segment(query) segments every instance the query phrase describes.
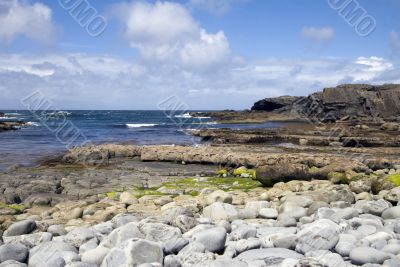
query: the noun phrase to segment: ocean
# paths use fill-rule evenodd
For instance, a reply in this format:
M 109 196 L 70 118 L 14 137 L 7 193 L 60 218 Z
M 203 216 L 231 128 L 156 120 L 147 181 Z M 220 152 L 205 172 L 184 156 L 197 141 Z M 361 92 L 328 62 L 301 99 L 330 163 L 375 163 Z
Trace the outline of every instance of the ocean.
M 24 110 L 5 110 L 0 112 L 5 113 L 6 117 L 0 117 L 0 121 L 20 121 L 29 122 L 29 126 L 15 131 L 0 132 L 0 172 L 14 165 L 33 166 L 45 159 L 64 152 L 71 147 L 84 144 L 120 143 L 146 145 L 153 144 L 168 144 L 195 145 L 200 144 L 200 140 L 188 134 L 188 130 L 206 128 L 274 128 L 279 127 L 279 123 L 251 124 L 218 124 L 210 117 L 192 118 L 187 111 L 108 111 L 104 110 L 88 111 L 69 110 L 61 111 L 32 112 Z

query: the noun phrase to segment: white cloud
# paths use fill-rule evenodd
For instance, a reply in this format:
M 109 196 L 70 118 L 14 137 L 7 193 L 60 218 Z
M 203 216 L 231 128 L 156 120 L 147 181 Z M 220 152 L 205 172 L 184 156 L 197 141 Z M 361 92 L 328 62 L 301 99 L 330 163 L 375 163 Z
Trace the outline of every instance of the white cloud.
M 215 68 L 230 59 L 230 50 L 229 43 L 225 35 L 222 31 L 215 33 L 209 33 L 196 22 L 187 8 L 180 4 L 169 2 L 157 2 L 153 4 L 146 2 L 133 2 L 130 4 L 125 4 L 117 8 L 119 16 L 124 20 L 125 26 L 125 35 L 132 47 L 137 48 L 142 57 L 150 62 L 161 62 L 180 66 L 184 66 L 190 70 L 205 71 Z
M 218 15 L 222 15 L 226 13 L 230 10 L 232 5 L 235 4 L 248 1 L 249 0 L 190 0 L 189 5 L 195 8 L 203 9 L 212 14 Z
M 38 3 L 31 4 L 23 0 L 2 0 L 0 3 L 0 42 L 11 43 L 18 37 L 22 35 L 39 42 L 44 43 L 48 43 L 53 39 L 55 32 L 55 27 L 52 20 L 52 10 L 44 4 Z
M 337 58 L 305 59 L 273 58 L 255 62 L 243 62 L 239 65 L 230 65 L 219 72 L 200 72 L 187 70 L 185 66 L 179 66 L 166 64 L 160 65 L 143 64 L 115 56 L 78 54 L 33 56 L 0 54 L 0 90 L 2 94 L 0 106 L 14 109 L 18 107 L 20 99 L 38 89 L 42 90 L 55 104 L 56 108 L 97 109 L 156 109 L 158 103 L 172 95 L 178 95 L 190 109 L 243 109 L 251 107 L 254 102 L 262 98 L 287 94 L 294 95 L 306 95 L 326 87 L 334 86 L 343 83 L 369 83 L 378 84 L 399 82 L 400 69 L 387 59 L 376 57 L 362 57 L 353 59 Z
M 399 34 L 395 31 L 391 31 L 390 36 L 390 44 L 393 51 L 399 52 L 400 50 L 400 38 Z
M 335 36 L 335 34 L 334 30 L 330 27 L 323 27 L 319 28 L 315 27 L 303 27 L 302 31 L 301 32 L 302 37 L 303 37 L 312 41 L 319 42 L 326 42 L 332 40 Z

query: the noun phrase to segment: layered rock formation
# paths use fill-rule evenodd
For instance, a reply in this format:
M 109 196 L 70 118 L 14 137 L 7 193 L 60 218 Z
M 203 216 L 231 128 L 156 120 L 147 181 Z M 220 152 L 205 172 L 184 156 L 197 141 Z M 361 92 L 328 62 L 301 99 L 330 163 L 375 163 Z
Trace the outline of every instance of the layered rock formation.
M 276 113 L 290 112 L 298 114 L 302 117 L 314 119 L 325 122 L 329 122 L 346 119 L 369 118 L 391 120 L 398 120 L 400 113 L 400 85 L 394 84 L 390 84 L 378 86 L 363 84 L 346 84 L 331 88 L 326 88 L 321 92 L 317 92 L 312 94 L 307 97 L 289 97 L 269 98 L 256 102 L 252 109 L 255 111 L 272 111 Z
M 296 102 L 303 99 L 303 97 L 287 96 L 279 96 L 281 97 L 271 98 L 267 98 L 256 102 L 252 108 L 250 108 L 254 111 L 271 111 L 284 108 L 285 107 L 293 105 Z

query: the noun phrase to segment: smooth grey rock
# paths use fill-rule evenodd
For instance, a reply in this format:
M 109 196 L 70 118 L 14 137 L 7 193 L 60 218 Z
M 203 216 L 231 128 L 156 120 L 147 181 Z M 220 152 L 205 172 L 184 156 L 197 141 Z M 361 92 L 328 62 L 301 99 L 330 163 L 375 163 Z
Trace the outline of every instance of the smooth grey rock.
M 178 254 L 180 256 L 188 255 L 194 253 L 204 253 L 206 250 L 205 246 L 201 243 L 197 242 L 190 242 L 189 244 L 182 249 L 181 250 Z
M 31 249 L 29 253 L 29 266 L 36 267 L 59 267 L 57 266 L 63 267 L 67 263 L 74 261 L 79 261 L 80 259 L 77 249 L 71 244 L 63 242 L 55 241 L 49 241 L 51 242 L 46 242 L 39 245 Z
M 29 253 L 28 248 L 23 245 L 19 244 L 7 244 L 0 246 L 0 262 L 2 262 L 12 260 L 17 261 L 22 263 L 26 262 Z
M 281 263 L 283 260 L 288 259 L 300 259 L 304 256 L 293 251 L 287 249 L 275 248 L 268 248 L 266 249 L 257 249 L 246 251 L 237 256 L 235 259 L 247 262 L 256 261 L 260 260 L 265 262 L 265 264 L 273 263 L 276 264 Z
M 115 224 L 117 228 L 122 226 L 128 223 L 135 222 L 139 222 L 140 220 L 140 219 L 133 215 L 129 214 L 120 214 L 116 216 L 110 221 Z
M 164 259 L 164 267 L 181 267 L 181 264 L 178 257 L 174 255 L 167 255 Z
M 307 211 L 307 215 L 309 216 L 314 214 L 321 208 L 326 207 L 324 208 L 329 208 L 329 204 L 325 202 L 321 201 L 315 201 L 317 202 L 313 202 L 310 206 Z
M 259 217 L 261 218 L 270 219 L 274 219 L 278 218 L 278 211 L 274 208 L 263 208 L 259 210 Z
M 124 243 L 119 247 L 112 248 L 111 250 L 104 259 L 100 267 L 128 266 L 135 266 L 146 263 L 158 263 L 162 264 L 163 260 L 163 254 L 162 247 L 157 243 L 152 241 L 134 238 L 129 240 Z
M 354 248 L 350 253 L 350 259 L 353 264 L 360 265 L 366 264 L 368 263 L 381 264 L 386 260 L 387 260 L 391 258 L 389 254 L 379 251 L 373 248 L 367 247 L 357 247 L 359 248 Z
M 381 216 L 384 211 L 392 207 L 392 205 L 388 202 L 382 199 L 378 199 L 380 200 L 372 201 L 368 201 L 359 205 L 363 213 L 367 213 L 372 214 L 377 216 Z M 356 208 L 357 206 L 358 202 L 357 204 L 356 202 Z
M 87 242 L 88 240 L 92 239 L 96 236 L 94 231 L 90 228 L 82 227 L 83 228 L 78 228 L 71 231 L 66 235 L 62 236 L 54 237 L 54 239 L 52 240 L 69 243 L 75 246 L 75 247 L 79 247 L 83 244 Z
M 183 256 L 184 255 L 179 255 L 178 257 L 182 264 L 182 266 L 187 266 L 189 267 L 194 266 L 192 267 L 199 266 L 204 266 L 209 262 L 215 259 L 215 257 L 213 253 L 209 252 L 199 253 L 201 252 L 192 252 Z
M 297 220 L 307 215 L 307 209 L 302 207 L 296 207 L 295 209 L 288 211 L 283 212 L 280 214 L 279 215 L 277 219 L 280 221 L 282 220 L 282 216 L 283 217 L 287 218 L 285 217 L 293 218 Z
M 174 238 L 176 239 L 172 239 L 165 242 L 163 248 L 165 255 L 174 254 L 176 254 L 188 244 L 190 242 L 186 239 L 182 238 Z
M 297 219 L 294 217 L 289 214 L 291 213 L 283 213 L 278 216 L 278 220 L 275 225 L 275 226 L 280 227 L 285 227 L 285 228 L 289 227 L 293 227 L 297 225 Z
M 257 231 L 256 227 L 252 226 L 244 225 L 232 231 L 230 235 L 230 239 L 236 241 L 242 239 L 247 239 L 253 237 L 255 237 L 257 233 Z
M 306 254 L 307 257 L 311 257 L 316 260 L 324 266 L 331 267 L 345 267 L 347 266 L 345 262 L 342 257 L 338 254 L 330 252 L 331 251 L 322 250 L 318 250 L 316 251 L 312 251 Z
M 98 267 L 97 265 L 81 262 L 71 262 L 67 264 L 66 263 L 65 267 Z
M 40 244 L 41 243 L 51 241 L 52 237 L 52 234 L 47 232 L 40 232 L 36 233 L 17 236 L 11 236 L 3 237 L 3 241 L 8 244 L 22 244 L 29 248 L 31 248 Z
M 222 203 L 218 202 L 216 203 L 211 204 L 213 205 L 208 206 L 203 209 L 203 216 L 209 218 L 214 221 L 223 220 L 230 221 L 236 220 L 239 216 L 239 214 L 235 207 L 235 206 L 226 203 Z
M 183 238 L 192 238 L 192 236 L 196 233 L 201 232 L 208 229 L 214 228 L 215 226 L 211 224 L 199 224 L 187 232 L 182 235 Z
M 278 238 L 275 240 L 273 242 L 274 247 L 279 248 L 283 248 L 293 250 L 295 250 L 298 240 L 298 239 L 296 235 L 289 235 Z
M 11 225 L 3 234 L 3 236 L 15 236 L 27 234 L 31 233 L 32 231 L 36 229 L 36 225 L 35 221 L 31 220 L 25 220 L 23 221 L 17 222 Z
M 398 259 L 388 259 L 390 260 L 386 260 L 382 265 L 382 267 L 400 267 L 400 260 Z
M 304 225 L 301 231 L 297 233 L 298 238 L 298 242 L 296 246 L 296 251 L 304 254 L 311 251 L 320 250 L 330 250 L 335 247 L 339 240 L 339 236 L 340 228 L 337 224 L 330 220 L 326 219 L 321 219 L 307 225 Z
M 67 232 L 64 227 L 63 225 L 52 225 L 48 227 L 47 232 L 51 233 L 54 236 L 61 236 L 67 234 Z
M 111 249 L 103 247 L 102 246 L 98 246 L 97 248 L 87 251 L 82 254 L 81 255 L 81 261 L 99 266 L 100 266 L 103 260 Z
M 206 201 L 207 205 L 210 205 L 217 202 L 232 204 L 232 195 L 226 192 L 221 190 L 218 190 L 213 192 L 206 197 Z
M 105 222 L 95 225 L 92 227 L 90 228 L 96 233 L 94 234 L 98 237 L 103 237 L 109 235 L 115 228 L 116 224 L 115 224 L 110 221 L 106 222 Z
M 216 227 L 194 234 L 193 236 L 193 240 L 202 244 L 203 244 L 207 251 L 213 252 L 216 253 L 222 251 L 224 248 L 227 235 L 226 229 L 222 227 Z
M 224 259 L 220 259 L 213 261 L 206 264 L 205 267 L 242 267 L 248 267 L 248 264 L 244 262 L 236 260 Z
M 234 247 L 235 253 L 232 255 L 236 255 L 236 253 L 241 253 L 248 250 L 260 248 L 261 246 L 261 240 L 257 238 L 251 238 L 249 239 L 245 239 L 237 241 L 234 243 Z M 226 253 L 226 250 L 225 251 Z M 225 256 L 225 253 L 224 254 Z
M 134 238 L 144 238 L 144 234 L 140 232 L 136 222 L 129 222 L 131 223 L 127 223 L 120 227 L 112 231 L 101 243 L 102 246 L 109 248 L 117 247 L 127 240 Z
M 396 206 L 385 210 L 382 214 L 382 218 L 386 220 L 389 219 L 400 219 L 400 206 Z
M 394 225 L 393 229 L 396 234 L 400 234 L 400 221 L 396 221 Z
M 27 267 L 27 264 L 12 260 L 7 260 L 9 261 L 5 261 L 0 264 L 0 267 Z
M 354 236 L 350 234 L 340 234 L 339 236 L 339 240 L 336 246 L 335 247 L 335 251 L 341 255 L 343 257 L 348 257 L 350 253 L 350 251 L 356 247 L 357 238 Z
M 146 239 L 151 241 L 164 242 L 174 238 L 178 238 L 182 237 L 182 234 L 180 229 L 179 228 L 160 223 L 144 223 L 146 224 L 139 225 L 139 230 L 144 234 L 145 238 Z
M 244 209 L 246 210 L 250 210 L 251 212 L 252 213 L 256 215 L 256 218 L 259 214 L 261 209 L 268 208 L 270 208 L 271 204 L 270 202 L 266 201 L 249 201 L 248 203 L 247 201 Z
M 297 228 L 295 227 L 261 227 L 257 229 L 257 237 L 266 236 L 273 234 L 278 234 L 287 235 L 296 234 L 297 230 Z
M 98 238 L 94 238 L 90 240 L 83 244 L 79 247 L 79 254 L 82 254 L 86 252 L 87 251 L 94 249 L 98 246 L 99 242 L 97 239 Z
M 384 252 L 396 255 L 399 254 L 400 254 L 400 244 L 389 244 L 387 245 L 382 248 L 382 252 Z

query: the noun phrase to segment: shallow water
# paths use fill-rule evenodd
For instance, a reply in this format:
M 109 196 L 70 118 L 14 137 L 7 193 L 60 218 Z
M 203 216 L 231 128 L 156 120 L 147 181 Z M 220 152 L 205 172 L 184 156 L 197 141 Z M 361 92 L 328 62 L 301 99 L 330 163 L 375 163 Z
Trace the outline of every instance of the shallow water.
M 31 122 L 29 127 L 25 127 L 19 130 L 0 133 L 0 170 L 4 170 L 10 166 L 17 164 L 31 166 L 36 164 L 42 159 L 66 151 L 68 147 L 85 143 L 123 143 L 146 144 L 184 144 L 189 145 L 198 144 L 200 140 L 187 134 L 186 130 L 190 129 L 213 128 L 236 128 L 240 129 L 251 128 L 275 128 L 280 127 L 280 123 L 250 124 L 217 124 L 210 118 L 192 118 L 184 111 L 58 111 L 38 112 L 8 110 L 0 112 L 6 113 L 7 118 L 0 118 L 0 121 L 14 120 Z

